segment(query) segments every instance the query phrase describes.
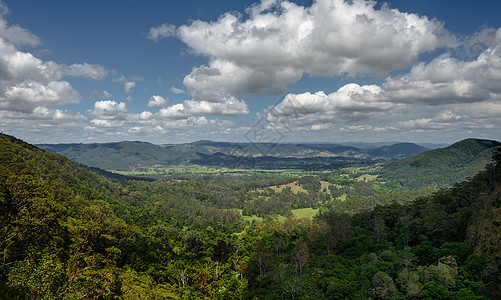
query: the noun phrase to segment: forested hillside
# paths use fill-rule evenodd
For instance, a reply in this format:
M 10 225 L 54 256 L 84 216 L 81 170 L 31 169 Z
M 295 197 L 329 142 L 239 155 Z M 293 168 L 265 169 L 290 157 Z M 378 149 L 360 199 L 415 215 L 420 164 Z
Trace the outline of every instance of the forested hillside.
M 309 194 L 293 193 L 291 180 L 274 180 L 222 182 L 161 179 L 151 182 L 128 180 L 117 182 L 108 180 L 59 155 L 44 151 L 3 133 L 0 137 L 0 298 L 13 299 L 284 299 L 496 299 L 501 297 L 501 256 L 499 222 L 501 218 L 501 154 L 482 172 L 467 181 L 409 203 L 404 201 L 369 207 L 347 214 L 334 208 L 325 210 L 314 219 L 297 219 L 292 215 L 281 220 L 266 218 L 261 222 L 245 222 L 234 207 L 241 207 L 254 199 L 247 199 L 248 192 L 271 185 L 282 186 L 288 199 L 315 198 Z M 321 188 L 323 183 L 313 177 L 297 180 L 303 189 L 313 191 Z M 270 199 L 275 191 L 268 187 L 266 192 Z M 406 197 L 401 193 L 392 197 Z
M 399 143 L 392 145 L 365 149 L 335 144 L 287 144 L 265 143 L 238 143 L 203 141 L 183 144 L 155 145 L 150 143 L 125 141 L 116 143 L 88 144 L 41 144 L 37 146 L 43 149 L 63 155 L 76 162 L 89 166 L 109 170 L 130 171 L 139 170 L 158 165 L 168 166 L 185 164 L 223 167 L 272 169 L 276 167 L 280 169 L 318 169 L 333 170 L 353 164 L 372 164 L 383 159 L 392 159 L 406 157 L 424 152 L 429 149 L 410 143 Z
M 40 145 L 40 147 L 46 150 L 63 155 L 74 161 L 88 166 L 97 167 L 108 170 L 132 170 L 139 167 L 150 166 L 158 164 L 179 164 L 186 163 L 191 159 L 199 157 L 193 152 L 188 152 L 175 149 L 170 149 L 144 142 L 121 142 L 117 143 L 89 144 L 50 144 Z
M 497 141 L 476 139 L 467 139 L 444 148 L 428 151 L 418 155 L 408 157 L 400 160 L 389 162 L 385 164 L 380 175 L 384 178 L 407 188 L 416 188 L 431 187 L 440 188 L 449 187 L 481 171 L 487 163 L 491 161 L 493 154 L 501 148 L 501 143 Z

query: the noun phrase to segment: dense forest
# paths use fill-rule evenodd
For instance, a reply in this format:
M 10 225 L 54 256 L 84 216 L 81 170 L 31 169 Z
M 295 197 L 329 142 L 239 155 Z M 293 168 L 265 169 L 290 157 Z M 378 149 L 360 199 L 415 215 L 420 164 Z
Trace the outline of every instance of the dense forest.
M 57 154 L 48 152 L 10 136 L 0 134 L 0 298 L 11 299 L 478 299 L 501 298 L 501 231 L 501 152 L 495 153 L 493 161 L 480 173 L 448 189 L 432 190 L 427 189 L 401 190 L 332 173 L 298 178 L 257 176 L 253 178 L 243 176 L 204 178 L 159 178 L 155 180 L 120 176 L 109 179 L 106 172 L 97 173 Z M 318 206 L 320 214 L 313 218 L 295 218 L 291 209 Z M 262 216 L 262 221 L 246 221 L 241 213 Z

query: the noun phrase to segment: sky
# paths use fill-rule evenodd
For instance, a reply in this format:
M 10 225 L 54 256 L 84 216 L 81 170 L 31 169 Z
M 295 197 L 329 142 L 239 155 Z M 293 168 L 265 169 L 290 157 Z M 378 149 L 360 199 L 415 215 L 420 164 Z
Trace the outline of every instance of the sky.
M 32 143 L 86 143 L 134 140 L 163 144 L 204 140 L 242 142 L 369 142 L 392 141 L 450 143 L 469 137 L 501 140 L 501 1 L 411 0 L 370 1 L 354 0 L 278 1 L 271 0 L 253 1 L 160 1 L 110 0 L 106 1 L 18 0 L 0 0 L 0 131 Z

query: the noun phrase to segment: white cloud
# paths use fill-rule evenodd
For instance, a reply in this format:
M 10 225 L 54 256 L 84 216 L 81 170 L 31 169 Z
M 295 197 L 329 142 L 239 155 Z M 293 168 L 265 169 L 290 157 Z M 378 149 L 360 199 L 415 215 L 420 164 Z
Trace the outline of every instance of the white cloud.
M 448 55 L 443 55 L 436 58 L 427 64 L 420 63 L 412 67 L 409 73 L 395 78 L 388 78 L 383 86 L 388 98 L 396 102 L 413 102 L 428 105 L 440 105 L 458 103 L 468 103 L 477 102 L 489 99 L 492 95 L 501 93 L 501 86 L 499 83 L 501 80 L 501 43 L 483 51 L 475 60 L 469 61 L 461 61 Z
M 88 98 L 111 98 L 112 95 L 106 91 L 103 91 L 101 92 L 97 90 L 93 90 L 89 93 Z
M 247 105 L 243 100 L 239 100 L 235 98 L 226 99 L 222 102 L 214 102 L 191 100 L 186 100 L 182 103 L 179 103 L 159 110 L 159 116 L 170 119 L 186 119 L 193 115 L 221 115 L 232 116 L 245 114 L 249 114 L 249 110 Z
M 152 113 L 148 111 L 144 111 L 139 115 L 139 119 L 142 120 L 148 120 L 152 118 L 153 117 L 153 113 Z
M 187 93 L 182 89 L 180 89 L 173 86 L 171 86 L 170 91 L 176 94 L 182 94 Z
M 354 75 L 360 73 L 385 73 L 406 67 L 417 61 L 420 54 L 445 46 L 456 46 L 456 41 L 444 28 L 442 23 L 420 16 L 386 8 L 375 9 L 375 2 L 367 1 L 317 0 L 309 7 L 302 7 L 288 1 L 277 2 L 271 1 L 264 1 L 251 7 L 248 11 L 250 15 L 246 18 L 234 13 L 226 13 L 214 22 L 195 21 L 188 25 L 180 26 L 177 30 L 177 36 L 196 53 L 210 58 L 208 65 L 195 68 L 183 81 L 193 96 L 208 101 L 213 91 L 223 91 L 233 94 L 260 93 L 264 91 L 284 92 L 288 84 L 298 81 L 305 73 L 315 76 L 336 76 L 346 74 Z
M 36 122 L 43 121 L 44 124 L 53 124 L 51 125 L 59 124 L 63 121 L 78 121 L 87 119 L 83 115 L 66 110 L 54 109 L 43 107 L 35 107 L 32 112 L 27 113 L 15 111 L 4 111 L 0 110 L 0 118 L 2 121 L 0 124 L 6 125 L 7 124 L 20 123 L 20 120 L 24 120 L 21 122 Z
M 126 77 L 122 75 L 122 76 L 114 78 L 112 78 L 112 82 L 123 82 L 127 81 L 127 78 Z
M 7 40 L 11 43 L 15 45 L 24 45 L 37 46 L 42 43 L 38 37 L 27 30 L 17 25 L 8 26 L 6 21 L 4 20 L 4 16 L 8 14 L 9 12 L 7 5 L 0 0 L 0 38 L 3 38 Z
M 27 52 L 19 51 L 11 42 L 12 38 L 0 36 L 0 110 L 13 110 L 28 113 L 38 106 L 51 107 L 55 105 L 60 105 L 62 106 L 79 103 L 80 99 L 79 93 L 72 87 L 68 81 L 61 80 L 66 76 L 81 76 L 96 79 L 100 79 L 107 74 L 106 69 L 98 65 L 84 64 L 75 64 L 68 66 L 56 63 L 52 61 L 44 61 Z M 6 24 L 0 17 L 0 26 Z
M 147 38 L 154 40 L 152 41 L 157 41 L 163 38 L 172 37 L 176 35 L 176 28 L 174 25 L 170 24 L 162 24 L 161 26 L 155 27 L 150 28 Z
M 6 132 L 20 138 L 27 139 L 33 143 L 54 143 L 76 141 L 80 140 L 82 136 L 81 129 L 85 126 L 86 118 L 79 113 L 75 113 L 70 111 L 57 109 L 51 109 L 43 107 L 36 107 L 33 111 L 28 113 L 15 111 L 0 110 L 0 127 Z
M 96 80 L 101 80 L 105 78 L 108 74 L 108 70 L 104 67 L 99 65 L 85 63 L 83 64 L 73 64 L 68 67 L 66 73 L 68 75 L 74 76 L 85 77 L 90 78 Z
M 44 107 L 36 107 L 33 111 L 32 115 L 34 118 L 48 120 L 54 120 L 58 122 L 61 120 L 85 120 L 86 118 L 82 115 L 79 113 L 75 113 L 70 111 L 57 109 L 52 109 Z
M 160 96 L 156 95 L 153 95 L 149 100 L 147 106 L 151 108 L 152 107 L 154 107 L 161 108 L 165 106 L 169 100 L 168 98 L 164 98 Z
M 136 85 L 137 84 L 133 81 L 128 81 L 124 83 L 124 87 L 125 93 L 129 93 Z
M 42 84 L 38 82 L 26 81 L 7 87 L 0 97 L 0 109 L 6 110 L 10 110 L 27 112 L 32 111 L 34 107 L 41 105 L 47 106 L 77 104 L 80 99 L 78 92 L 72 88 L 68 82 L 64 81 L 53 81 L 46 84 Z
M 319 130 L 331 127 L 324 124 L 335 124 L 340 125 L 357 123 L 362 121 L 365 122 L 388 116 L 401 109 L 401 105 L 396 104 L 388 101 L 383 97 L 383 91 L 379 86 L 373 85 L 369 85 L 361 86 L 357 84 L 347 84 L 336 91 L 328 95 L 321 91 L 314 94 L 309 93 L 297 94 L 288 94 L 279 104 L 267 108 L 262 114 L 258 114 L 258 116 L 265 119 L 276 127 L 287 127 L 297 129 Z
M 61 80 L 64 75 L 64 66 L 51 62 L 44 62 L 29 53 L 19 51 L 11 44 L 0 37 L 0 109 L 20 111 L 28 113 L 38 106 L 47 106 L 77 104 L 80 100 L 79 93 L 73 89 L 69 82 Z
M 244 101 L 234 98 L 230 99 L 226 99 L 223 103 L 217 103 L 205 101 L 188 100 L 184 101 L 184 105 L 187 112 L 194 114 L 209 115 L 234 115 L 249 114 L 249 110 L 247 105 Z
M 185 111 L 185 106 L 181 103 L 177 104 L 176 104 L 169 106 L 170 107 L 160 109 L 158 115 L 161 117 L 169 119 L 187 119 L 190 115 L 189 113 Z
M 96 116 L 102 117 L 103 116 L 110 116 L 114 117 L 118 114 L 125 113 L 127 112 L 126 104 L 123 102 L 118 103 L 112 100 L 105 100 L 101 101 L 98 101 L 94 103 L 94 110 L 89 111 L 89 114 Z

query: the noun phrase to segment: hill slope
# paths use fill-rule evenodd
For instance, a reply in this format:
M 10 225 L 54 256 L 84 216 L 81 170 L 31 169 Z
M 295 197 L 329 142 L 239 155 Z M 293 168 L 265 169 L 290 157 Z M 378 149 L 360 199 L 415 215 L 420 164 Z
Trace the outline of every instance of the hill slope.
M 385 180 L 390 180 L 410 188 L 431 187 L 449 187 L 479 172 L 491 161 L 493 154 L 497 149 L 501 147 L 501 143 L 493 140 L 471 139 L 466 139 L 444 148 L 433 150 L 399 160 L 386 163 L 380 175 Z
M 421 146 L 417 145 L 413 143 L 399 143 L 390 145 L 368 150 L 368 154 L 372 156 L 388 158 L 393 159 L 399 159 L 419 154 L 430 150 L 431 149 Z
M 303 165 L 305 160 L 323 158 L 321 165 L 339 165 L 338 161 L 347 158 L 353 158 L 357 161 L 372 158 L 392 159 L 405 157 L 423 152 L 426 148 L 410 143 L 404 143 L 368 149 L 362 149 L 350 146 L 335 144 L 311 144 L 237 143 L 202 141 L 183 144 L 155 145 L 150 143 L 125 141 L 117 143 L 89 144 L 41 144 L 37 146 L 43 149 L 63 155 L 74 161 L 90 166 L 110 170 L 129 170 L 156 165 L 172 165 L 187 164 L 220 165 L 221 159 L 228 161 L 235 161 L 235 157 L 240 158 L 252 158 L 254 166 L 270 166 L 269 159 L 284 162 L 286 168 L 289 163 L 291 169 Z
M 86 165 L 109 170 L 129 170 L 140 167 L 152 166 L 158 164 L 181 164 L 186 163 L 191 159 L 199 157 L 194 153 L 182 151 L 174 148 L 167 148 L 144 142 L 137 142 L 123 141 L 125 142 L 96 144 L 44 144 L 36 145 L 43 149 L 63 155 L 76 162 Z

